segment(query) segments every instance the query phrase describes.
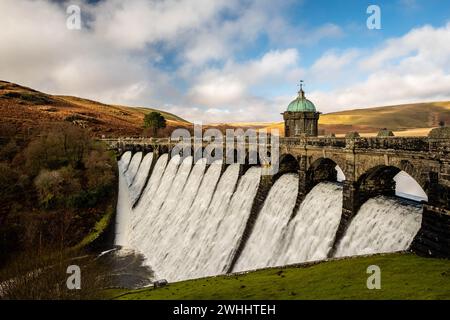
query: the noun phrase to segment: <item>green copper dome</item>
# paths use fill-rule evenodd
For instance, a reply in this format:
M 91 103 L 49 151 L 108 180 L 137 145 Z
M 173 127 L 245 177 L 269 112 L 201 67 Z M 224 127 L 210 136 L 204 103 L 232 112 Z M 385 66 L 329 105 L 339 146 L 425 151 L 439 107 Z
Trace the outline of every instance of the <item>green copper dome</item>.
M 292 112 L 316 112 L 316 108 L 312 102 L 305 98 L 305 95 L 303 89 L 300 89 L 299 94 L 299 96 L 288 105 L 287 111 Z

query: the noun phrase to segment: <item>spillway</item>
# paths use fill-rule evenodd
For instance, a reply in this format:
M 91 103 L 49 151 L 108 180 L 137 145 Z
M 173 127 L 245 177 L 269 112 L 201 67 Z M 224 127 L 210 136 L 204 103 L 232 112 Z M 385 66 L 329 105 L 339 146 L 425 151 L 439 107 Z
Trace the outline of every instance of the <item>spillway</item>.
M 220 190 L 218 203 L 213 202 L 209 213 L 213 218 L 210 220 L 214 223 L 209 230 L 211 234 L 208 240 L 212 245 L 208 246 L 207 250 L 203 250 L 202 258 L 198 261 L 196 269 L 206 276 L 225 273 L 230 266 L 233 256 L 242 237 L 258 187 L 261 175 L 261 168 L 257 167 L 252 167 L 242 176 L 235 191 L 227 204 L 229 197 L 228 187 L 224 190 Z M 204 263 L 203 267 L 198 264 Z M 217 211 L 214 206 L 218 206 Z
M 130 223 L 132 216 L 132 212 L 130 202 L 130 198 L 128 186 L 125 176 L 125 172 L 128 168 L 132 155 L 131 151 L 126 151 L 122 156 L 118 162 L 119 185 L 118 192 L 118 199 L 116 209 L 115 232 L 114 244 L 121 246 L 128 246 L 128 239 L 130 231 Z
M 279 178 L 270 191 L 265 201 L 252 232 L 240 257 L 235 266 L 233 271 L 241 271 L 265 267 L 273 265 L 275 259 L 277 254 L 277 248 L 288 223 L 295 205 L 298 191 L 298 175 L 294 174 L 286 174 Z
M 128 166 L 132 156 L 132 154 L 130 151 L 126 151 L 121 157 L 119 161 L 118 162 L 118 167 L 120 172 L 123 173 L 127 170 Z
M 139 221 L 133 224 L 133 230 L 131 239 L 131 243 L 135 249 L 142 253 L 149 259 L 152 250 L 155 243 L 149 239 L 156 240 L 151 236 L 158 230 L 165 227 L 165 217 L 158 214 L 161 206 L 169 193 L 174 179 L 177 173 L 181 160 L 179 156 L 176 156 L 171 158 L 164 171 L 164 173 L 160 180 L 155 192 L 149 195 L 146 195 L 148 201 L 139 205 L 133 213 L 139 215 Z
M 290 224 L 278 249 L 280 253 L 276 259 L 274 265 L 282 265 L 310 261 L 325 259 L 332 246 L 340 220 L 342 211 L 342 186 L 336 183 L 326 182 L 318 184 L 310 191 L 301 204 L 296 215 Z
M 242 251 L 237 251 L 241 245 L 261 179 L 262 168 L 252 166 L 242 175 L 243 166 L 233 163 L 225 168 L 219 160 L 209 166 L 203 158 L 193 164 L 193 157 L 186 157 L 162 155 L 156 159 L 153 153 L 144 154 L 125 152 L 118 162 L 119 172 L 119 191 L 117 208 L 115 244 L 135 250 L 145 255 L 145 264 L 151 267 L 157 279 L 164 278 L 171 282 L 226 273 L 235 260 L 233 271 L 239 271 L 325 259 L 333 246 L 342 211 L 342 187 L 339 183 L 321 182 L 308 193 L 295 212 L 299 183 L 298 174 L 286 174 L 281 176 L 270 189 Z M 403 250 L 407 249 L 420 227 L 421 219 L 421 207 L 406 201 L 382 197 L 377 197 L 366 202 L 352 221 L 336 251 L 336 257 Z
M 122 170 L 125 170 L 126 162 L 122 162 L 119 166 L 119 183 L 118 198 L 116 210 L 115 233 L 114 244 L 121 246 L 128 246 L 129 244 L 130 225 L 133 214 L 132 211 L 130 201 L 129 191 L 125 176 Z
M 212 234 L 211 229 L 216 227 L 213 218 L 212 211 L 208 210 L 221 173 L 222 166 L 222 162 L 214 162 L 208 169 L 204 177 L 193 202 L 190 207 L 186 207 L 184 213 L 177 224 L 181 227 L 178 236 L 172 235 L 173 240 L 179 248 L 175 254 L 170 253 L 167 257 L 166 262 L 173 265 L 174 269 L 179 270 L 173 274 L 174 279 L 187 278 L 191 278 L 200 273 L 197 269 L 197 264 L 201 259 L 200 254 L 212 244 L 207 237 Z M 208 261 L 208 257 L 203 257 L 204 260 L 199 263 L 201 269 Z M 224 183 L 223 185 L 234 187 L 234 182 L 228 181 L 230 183 Z M 235 180 L 237 180 L 239 170 L 236 170 Z
M 146 154 L 141 163 L 130 188 L 130 202 L 132 206 L 136 203 L 146 182 L 152 164 L 153 158 L 153 153 Z
M 158 246 L 155 250 L 152 255 L 155 261 L 154 265 L 156 270 L 165 277 L 171 279 L 183 278 L 185 272 L 177 266 L 176 261 L 185 257 L 184 246 L 187 232 L 193 230 L 197 230 L 199 221 L 195 217 L 189 210 L 197 195 L 201 184 L 204 178 L 206 166 L 206 159 L 200 159 L 194 166 L 186 182 L 182 191 L 177 192 L 176 189 L 169 197 L 174 201 L 172 206 L 163 208 L 160 213 L 166 217 L 166 227 L 158 236 L 159 241 Z M 170 204 L 170 200 L 165 202 Z
M 363 204 L 358 213 L 353 220 L 338 247 L 335 256 L 340 257 L 346 256 L 399 251 L 408 249 L 415 236 L 420 229 L 422 216 L 421 214 L 422 210 L 421 206 L 412 204 L 412 202 L 381 196 L 369 200 Z
M 132 157 L 127 169 L 124 173 L 127 183 L 129 187 L 131 186 L 137 173 L 143 156 L 142 152 L 137 152 Z
M 277 182 L 271 190 L 266 201 L 247 245 L 240 257 L 233 271 L 242 271 L 252 269 L 298 263 L 326 258 L 328 253 L 332 246 L 336 231 L 340 221 L 342 198 L 342 187 L 335 183 L 320 183 L 310 191 L 301 204 L 293 219 L 289 221 L 296 200 L 298 185 L 298 177 L 294 175 L 284 175 Z

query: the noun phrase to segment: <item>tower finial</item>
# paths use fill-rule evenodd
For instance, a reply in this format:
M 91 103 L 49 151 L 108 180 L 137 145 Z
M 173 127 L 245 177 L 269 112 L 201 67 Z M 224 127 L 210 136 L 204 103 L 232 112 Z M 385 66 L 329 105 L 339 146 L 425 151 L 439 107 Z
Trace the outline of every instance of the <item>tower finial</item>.
M 299 97 L 303 98 L 305 97 L 305 93 L 303 89 L 303 85 L 304 81 L 302 80 L 300 80 L 300 85 L 299 83 L 300 90 L 298 91 Z

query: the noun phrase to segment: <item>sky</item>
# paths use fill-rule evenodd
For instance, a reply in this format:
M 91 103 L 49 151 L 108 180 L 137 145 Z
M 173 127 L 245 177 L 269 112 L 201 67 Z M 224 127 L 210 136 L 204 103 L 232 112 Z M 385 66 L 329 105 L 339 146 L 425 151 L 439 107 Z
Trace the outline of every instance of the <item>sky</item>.
M 348 0 L 344 1 L 306 0 L 293 1 L 245 0 L 132 0 L 72 1 L 38 0 L 0 0 L 0 79 L 18 83 L 52 94 L 74 95 L 107 103 L 152 107 L 174 113 L 188 120 L 206 123 L 264 121 L 282 121 L 281 113 L 297 94 L 299 81 L 304 79 L 306 95 L 322 113 L 348 109 L 414 102 L 450 100 L 450 1 L 444 0 Z M 67 20 L 74 16 L 66 10 L 71 4 L 80 7 L 81 26 L 80 30 L 67 28 Z M 372 13 L 366 13 L 370 4 L 380 7 L 380 29 L 369 29 L 366 24 Z

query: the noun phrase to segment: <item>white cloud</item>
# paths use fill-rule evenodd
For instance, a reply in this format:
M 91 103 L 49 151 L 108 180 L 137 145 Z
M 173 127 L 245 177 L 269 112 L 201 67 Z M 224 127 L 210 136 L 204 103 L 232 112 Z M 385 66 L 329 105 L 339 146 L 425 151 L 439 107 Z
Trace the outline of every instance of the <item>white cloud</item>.
M 202 29 L 203 26 L 214 20 L 221 11 L 234 6 L 234 1 L 218 0 L 214 1 L 204 0 L 185 0 L 177 1 L 173 0 L 159 1 L 131 0 L 133 1 L 110 0 L 102 2 L 97 6 L 92 9 L 95 19 L 92 25 L 97 33 L 103 35 L 103 37 L 121 48 L 132 49 L 144 49 L 147 45 L 162 41 L 168 42 L 176 41 L 185 33 L 195 32 Z
M 355 56 L 353 60 L 346 61 L 347 68 L 342 71 L 342 80 L 345 84 L 345 78 L 352 74 L 365 79 L 328 92 L 313 91 L 310 96 L 321 110 L 326 112 L 351 108 L 375 106 L 424 101 L 450 99 L 450 41 L 450 22 L 441 28 L 434 28 L 430 26 L 426 26 L 412 30 L 403 36 L 398 38 L 389 39 L 380 47 L 363 56 Z M 338 65 L 346 54 L 339 57 L 333 57 Z M 317 63 L 327 61 L 327 58 L 321 58 Z
M 439 28 L 426 26 L 412 30 L 403 36 L 387 40 L 372 50 L 357 48 L 327 50 L 308 67 L 301 56 L 319 41 L 343 36 L 344 32 L 340 25 L 326 24 L 312 28 L 290 24 L 285 16 L 290 4 L 281 4 L 267 0 L 201 0 L 131 1 L 107 0 L 92 4 L 79 0 L 84 20 L 82 31 L 71 31 L 66 28 L 66 5 L 48 0 L 1 0 L 0 8 L 0 78 L 52 93 L 75 95 L 111 103 L 159 107 L 189 119 L 207 122 L 240 121 L 281 121 L 280 113 L 295 95 L 296 85 L 301 77 L 307 81 L 308 97 L 324 112 L 347 108 L 426 100 L 450 99 L 450 24 Z M 267 39 L 266 49 L 257 49 L 260 37 Z
M 288 49 L 281 51 L 277 50 L 268 52 L 259 59 L 251 60 L 241 64 L 230 61 L 225 64 L 223 68 L 207 70 L 197 76 L 188 95 L 192 104 L 199 104 L 205 107 L 214 107 L 214 110 L 228 110 L 227 114 L 221 119 L 213 120 L 213 122 L 218 122 L 228 120 L 236 121 L 240 120 L 259 119 L 259 121 L 266 119 L 269 114 L 272 116 L 278 114 L 279 110 L 275 105 L 271 104 L 271 100 L 264 95 L 256 96 L 251 93 L 252 89 L 260 87 L 269 87 L 282 84 L 286 85 L 294 79 L 299 79 L 299 73 L 302 72 L 298 67 L 299 61 L 299 55 L 297 49 Z
M 332 50 L 327 52 L 317 59 L 308 71 L 308 80 L 320 81 L 327 78 L 327 82 L 337 78 L 338 79 L 349 75 L 347 74 L 342 74 L 347 71 L 361 54 L 358 50 L 354 49 L 350 49 L 340 54 Z

